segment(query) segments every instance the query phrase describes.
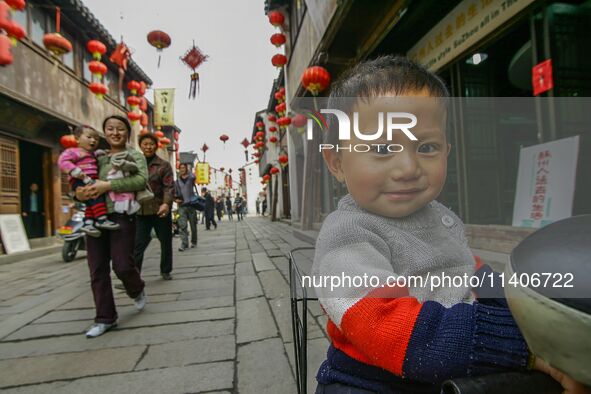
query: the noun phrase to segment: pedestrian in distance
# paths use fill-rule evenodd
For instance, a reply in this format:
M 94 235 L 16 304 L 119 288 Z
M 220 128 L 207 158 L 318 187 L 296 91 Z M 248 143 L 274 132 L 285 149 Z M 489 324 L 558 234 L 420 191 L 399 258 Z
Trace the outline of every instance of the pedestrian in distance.
M 259 214 L 260 216 L 260 208 L 261 202 L 260 197 L 257 196 L 257 198 L 255 202 L 256 212 L 257 217 Z
M 264 197 L 261 204 L 262 208 L 262 216 L 264 216 L 266 215 L 267 205 L 267 201 L 266 197 Z
M 25 227 L 28 238 L 39 238 L 44 236 L 44 216 L 42 200 L 42 193 L 39 193 L 39 185 L 34 182 L 30 184 L 29 193 L 26 193 L 23 203 L 23 209 L 22 214 Z
M 233 219 L 233 213 L 231 196 L 229 195 L 227 195 L 225 201 L 226 211 L 229 221 L 232 221 Z
M 147 164 L 143 154 L 127 146 L 131 133 L 131 126 L 126 117 L 115 115 L 106 118 L 103 123 L 103 129 L 106 139 L 110 146 L 110 151 L 105 155 L 98 158 L 98 179 L 93 183 L 76 189 L 76 198 L 80 201 L 87 201 L 106 194 L 108 219 L 120 227 L 116 230 L 102 232 L 98 238 L 87 237 L 86 241 L 88 266 L 90 270 L 91 284 L 96 311 L 95 323 L 85 334 L 89 338 L 100 336 L 115 326 L 118 318 L 114 298 L 110 274 L 111 264 L 116 275 L 122 282 L 129 297 L 133 299 L 137 310 L 142 311 L 146 304 L 144 284 L 133 258 L 136 227 L 136 214 L 115 212 L 111 191 L 118 193 L 131 193 L 145 190 L 148 178 Z M 132 157 L 137 167 L 137 172 L 124 178 L 108 180 L 109 173 L 113 170 L 110 156 L 125 153 Z
M 240 222 L 243 218 L 242 213 L 242 207 L 243 199 L 238 192 L 234 200 L 234 208 L 237 215 L 238 222 L 239 220 Z
M 178 205 L 179 217 L 179 231 L 181 239 L 181 245 L 178 250 L 181 252 L 189 248 L 189 242 L 188 225 L 190 225 L 191 237 L 190 247 L 193 248 L 197 246 L 197 217 L 196 208 L 191 204 L 196 196 L 195 176 L 188 171 L 187 164 L 181 163 L 179 167 L 179 176 L 175 183 L 175 201 Z
M 206 230 L 210 230 L 212 223 L 217 230 L 217 224 L 215 220 L 215 202 L 211 194 L 205 186 L 201 190 L 202 196 L 205 200 L 205 208 L 203 214 L 205 218 Z
M 141 207 L 137 215 L 136 238 L 134 256 L 137 267 L 141 271 L 145 251 L 152 239 L 151 233 L 153 229 L 160 243 L 160 272 L 163 280 L 172 280 L 171 273 L 173 266 L 173 260 L 172 237 L 173 239 L 171 209 L 173 201 L 174 187 L 174 179 L 172 167 L 169 162 L 162 159 L 155 154 L 158 148 L 158 139 L 152 134 L 148 133 L 140 136 L 138 141 L 140 148 L 146 159 L 148 167 L 148 184 L 154 195 L 152 199 L 141 202 Z
M 215 205 L 218 221 L 221 221 L 223 215 L 224 207 L 224 200 L 223 195 L 221 196 L 216 197 L 216 201 Z

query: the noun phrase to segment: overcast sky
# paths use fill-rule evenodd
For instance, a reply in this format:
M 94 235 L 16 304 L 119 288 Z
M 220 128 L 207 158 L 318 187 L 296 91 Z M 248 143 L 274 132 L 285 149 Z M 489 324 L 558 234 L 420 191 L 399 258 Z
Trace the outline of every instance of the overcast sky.
M 182 131 L 180 142 L 182 151 L 199 151 L 204 142 L 210 147 L 206 157 L 213 167 L 237 168 L 244 165 L 244 149 L 239 143 L 245 137 L 250 138 L 255 112 L 266 107 L 273 82 L 278 74 L 270 59 L 278 51 L 268 40 L 276 30 L 269 23 L 264 11 L 264 0 L 82 0 L 116 40 L 123 39 L 134 52 L 132 57 L 153 81 L 155 88 L 176 88 L 175 121 Z M 191 70 L 178 59 L 192 46 L 193 41 L 210 58 L 198 68 L 201 92 L 195 101 L 188 98 Z M 157 68 L 158 55 L 156 49 L 148 44 L 146 37 L 151 30 L 163 30 L 172 37 L 172 45 L 162 53 L 161 67 Z M 226 133 L 230 138 L 224 149 L 219 137 Z M 153 95 L 151 91 L 146 96 L 153 102 Z

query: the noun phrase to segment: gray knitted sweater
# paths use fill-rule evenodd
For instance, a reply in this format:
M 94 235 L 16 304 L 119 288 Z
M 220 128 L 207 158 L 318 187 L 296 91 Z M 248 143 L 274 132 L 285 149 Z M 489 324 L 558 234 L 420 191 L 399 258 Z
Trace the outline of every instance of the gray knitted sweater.
M 462 221 L 450 210 L 435 200 L 413 214 L 403 218 L 389 218 L 370 213 L 357 205 L 351 195 L 347 195 L 340 200 L 337 210 L 331 213 L 324 221 L 316 244 L 316 250 L 312 272 L 315 276 L 376 276 L 380 278 L 380 285 L 385 284 L 388 277 L 419 275 L 429 281 L 428 277 L 445 275 L 456 276 L 470 275 L 474 272 L 475 260 L 467 244 Z M 339 326 L 343 313 L 375 288 L 351 286 L 343 286 L 338 289 L 316 288 L 320 301 L 332 320 Z M 415 296 L 420 303 L 430 299 L 448 307 L 459 302 L 472 300 L 469 289 L 465 287 L 439 286 L 434 288 L 414 286 L 408 289 L 411 296 Z

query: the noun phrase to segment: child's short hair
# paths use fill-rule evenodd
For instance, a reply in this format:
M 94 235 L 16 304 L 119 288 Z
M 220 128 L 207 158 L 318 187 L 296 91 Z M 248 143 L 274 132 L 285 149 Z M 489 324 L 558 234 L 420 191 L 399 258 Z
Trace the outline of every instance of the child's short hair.
M 78 138 L 83 134 L 84 130 L 90 130 L 98 134 L 98 133 L 95 129 L 90 126 L 86 125 L 78 125 L 80 126 L 76 126 L 73 132 L 74 136 L 77 138 Z
M 353 105 L 357 102 L 357 98 L 364 99 L 385 96 L 403 96 L 410 93 L 427 90 L 432 97 L 447 99 L 450 95 L 444 81 L 438 76 L 417 63 L 403 56 L 386 55 L 360 63 L 344 73 L 332 86 L 328 101 L 328 108 L 335 109 L 350 113 Z M 325 137 L 327 143 L 336 143 L 337 136 L 331 129 Z

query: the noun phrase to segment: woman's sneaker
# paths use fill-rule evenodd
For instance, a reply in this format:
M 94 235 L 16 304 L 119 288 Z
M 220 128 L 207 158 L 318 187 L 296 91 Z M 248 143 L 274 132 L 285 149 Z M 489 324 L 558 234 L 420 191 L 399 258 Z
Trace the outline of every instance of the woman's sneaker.
M 147 299 L 144 289 L 142 291 L 134 300 L 134 304 L 136 308 L 138 311 L 142 311 L 146 305 Z
M 103 323 L 95 323 L 86 333 L 86 337 L 89 338 L 94 338 L 99 336 L 103 334 L 107 331 L 116 326 L 116 323 L 109 324 Z
M 79 229 L 87 235 L 92 237 L 97 238 L 101 236 L 101 232 L 95 227 L 93 222 L 87 222 Z
M 96 228 L 104 230 L 109 230 L 111 231 L 120 229 L 120 225 L 110 220 L 106 219 L 100 220 L 102 219 L 98 219 L 95 224 Z

